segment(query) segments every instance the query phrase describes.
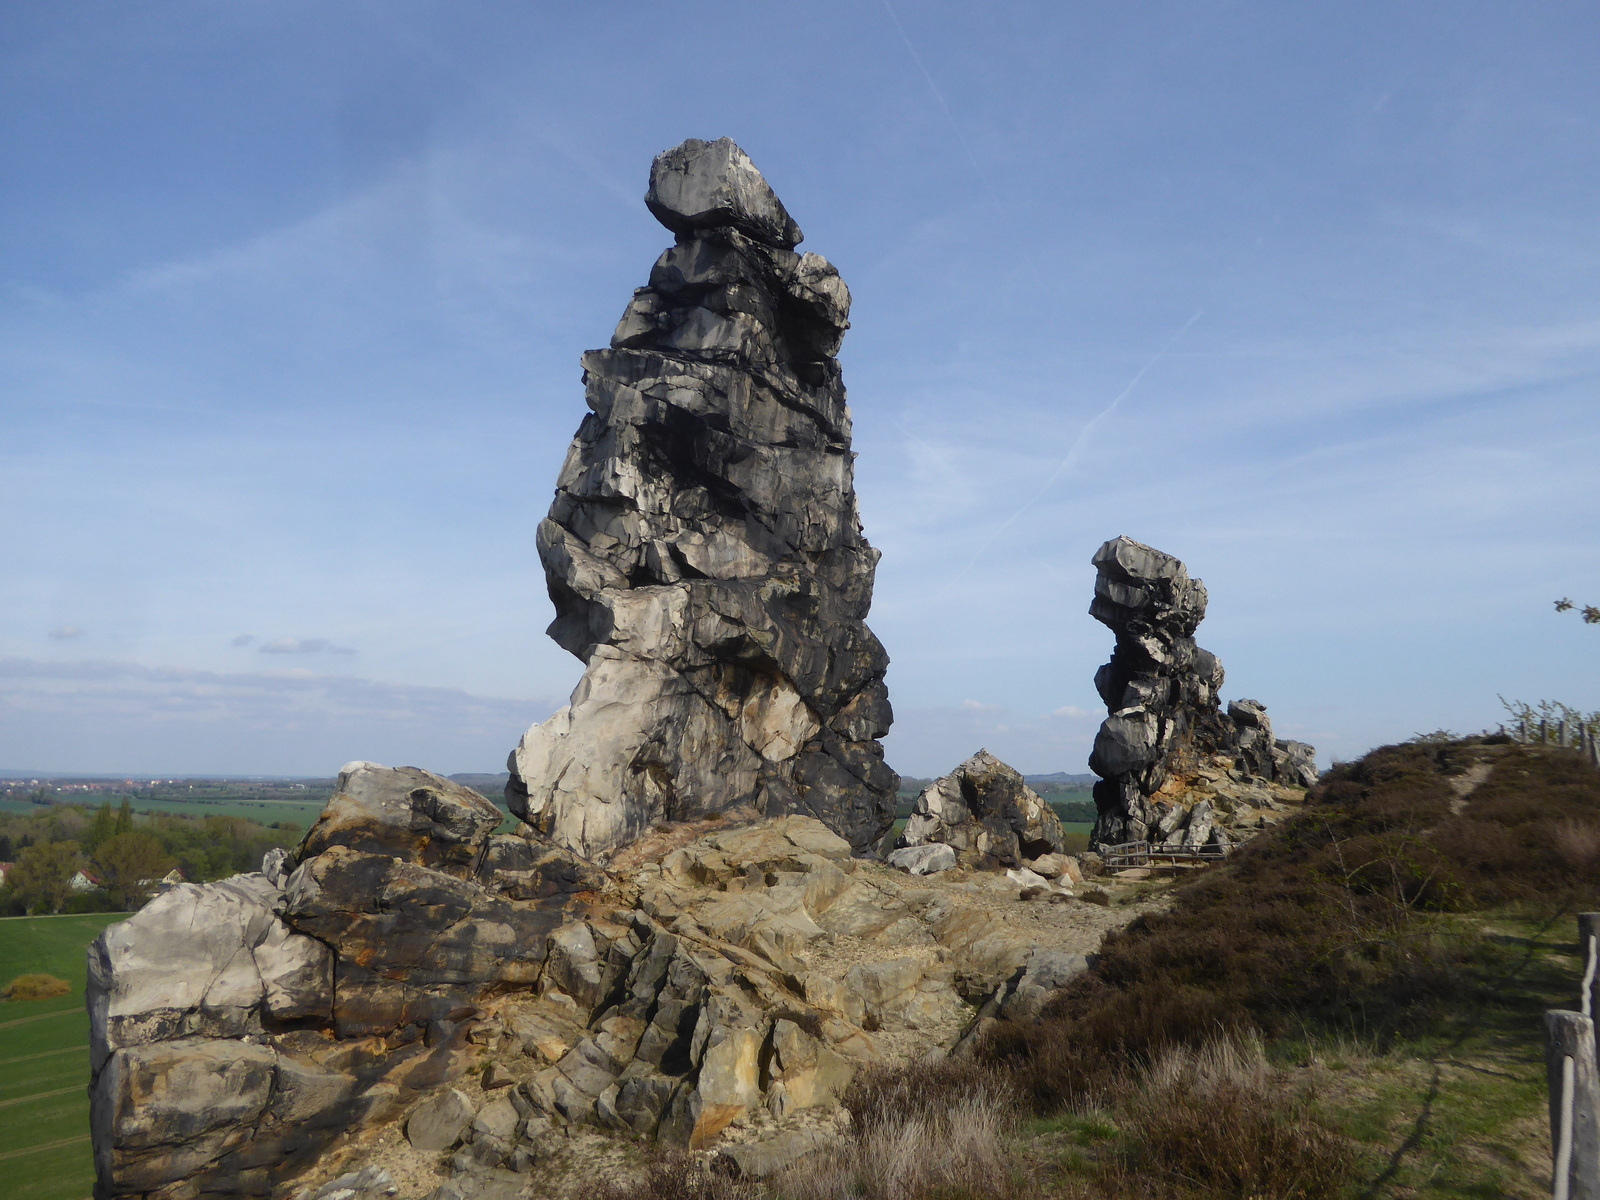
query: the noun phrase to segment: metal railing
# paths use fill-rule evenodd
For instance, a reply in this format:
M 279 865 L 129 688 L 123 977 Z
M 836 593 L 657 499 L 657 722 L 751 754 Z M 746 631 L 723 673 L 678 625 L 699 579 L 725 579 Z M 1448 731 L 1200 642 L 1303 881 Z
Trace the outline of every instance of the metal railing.
M 1547 1034 L 1547 1066 L 1553 1166 L 1553 1195 L 1556 1200 L 1600 1200 L 1600 1070 L 1596 1057 L 1595 1018 L 1600 1001 L 1600 912 L 1578 915 L 1579 943 L 1586 965 L 1581 988 L 1580 1011 L 1550 1010 L 1544 1015 Z

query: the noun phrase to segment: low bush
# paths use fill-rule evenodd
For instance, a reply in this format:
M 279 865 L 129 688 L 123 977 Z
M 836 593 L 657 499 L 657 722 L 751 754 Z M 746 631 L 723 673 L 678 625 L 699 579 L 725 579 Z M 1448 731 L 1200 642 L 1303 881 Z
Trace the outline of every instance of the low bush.
M 843 1144 L 807 1158 L 773 1182 L 775 1195 L 791 1200 L 1018 1200 L 1030 1191 L 1016 1175 L 1008 1141 L 1018 1115 L 1015 1095 L 1006 1077 L 973 1063 L 946 1059 L 934 1064 L 917 1064 L 901 1069 L 867 1068 L 856 1077 L 843 1100 L 851 1115 L 853 1136 Z
M 70 982 L 48 974 L 37 973 L 24 975 L 14 978 L 0 993 L 0 997 L 10 1000 L 23 1001 L 42 1000 L 70 994 L 72 990 Z
M 1114 1108 L 1120 1136 L 1116 1157 L 1102 1166 L 1101 1178 L 1119 1195 L 1135 1194 L 1152 1179 L 1166 1180 L 1169 1192 L 1182 1196 L 1277 1197 L 1287 1200 L 1332 1200 L 1348 1191 L 1358 1163 L 1347 1141 L 1315 1120 L 1305 1097 L 1296 1094 L 1268 1064 L 1258 1041 L 1246 1041 L 1215 1040 L 1196 1050 L 1178 1046 L 1163 1053 L 1134 1083 L 1121 1089 Z

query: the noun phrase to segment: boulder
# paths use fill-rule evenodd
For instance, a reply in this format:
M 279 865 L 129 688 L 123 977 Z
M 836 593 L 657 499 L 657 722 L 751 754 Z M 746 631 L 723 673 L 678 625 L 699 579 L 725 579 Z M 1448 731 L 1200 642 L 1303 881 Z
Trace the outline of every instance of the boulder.
M 415 1107 L 406 1120 L 405 1135 L 412 1146 L 423 1151 L 443 1151 L 452 1148 L 471 1125 L 475 1112 L 471 1101 L 460 1089 L 448 1088 L 431 1096 Z
M 247 874 L 209 885 L 180 884 L 160 894 L 126 920 L 109 926 L 89 948 L 86 999 L 91 1015 L 91 1068 L 97 1072 L 116 1048 L 191 1036 L 236 1037 L 262 1032 L 263 1023 L 327 1015 L 331 1009 L 333 981 L 328 947 L 291 930 L 276 913 L 283 894 L 264 874 Z
M 719 1158 L 730 1166 L 733 1174 L 740 1178 L 760 1180 L 773 1176 L 795 1165 L 808 1155 L 834 1144 L 838 1140 L 814 1128 L 795 1128 L 759 1140 L 729 1146 L 719 1153 Z
M 340 1175 L 317 1188 L 302 1193 L 298 1200 L 376 1200 L 397 1194 L 399 1190 L 389 1172 L 379 1167 L 368 1166 Z
M 471 865 L 485 840 L 503 820 L 500 810 L 477 792 L 430 772 L 412 767 L 391 768 L 360 761 L 347 764 L 340 772 L 332 799 L 308 832 L 299 851 L 300 860 L 309 859 L 336 845 L 374 854 L 386 854 L 428 867 Z
M 583 358 L 589 409 L 568 452 L 538 544 L 557 617 L 549 634 L 586 665 L 569 705 L 525 735 L 509 760 L 508 803 L 539 834 L 590 859 L 610 856 L 656 826 L 722 814 L 812 814 L 859 850 L 874 844 L 893 823 L 897 777 L 884 763 L 880 741 L 892 718 L 884 682 L 888 656 L 865 624 L 878 554 L 862 535 L 854 490 L 849 413 L 835 353 L 848 323 L 849 292 L 827 260 L 790 250 L 801 234 L 759 173 L 735 143 L 688 141 L 655 160 L 647 204 L 678 236 L 630 302 L 609 347 Z
M 907 846 L 891 851 L 886 860 L 889 865 L 918 876 L 932 874 L 955 867 L 958 861 L 955 849 L 947 844 L 930 842 L 919 845 Z
M 1074 856 L 1062 853 L 1044 855 L 1037 858 L 1024 861 L 1023 866 L 1046 879 L 1056 880 L 1064 884 L 1081 883 L 1084 876 L 1078 861 Z
M 975 867 L 1015 867 L 1025 859 L 1062 851 L 1064 834 L 1055 811 L 1027 786 L 1019 773 L 982 749 L 947 775 L 934 782 L 920 794 L 905 828 L 896 843 L 902 849 L 938 843 L 951 847 L 962 862 Z
M 800 230 L 751 160 L 731 139 L 724 137 L 712 143 L 693 138 L 658 156 L 653 162 L 645 205 L 672 232 L 692 235 L 695 231 L 730 227 L 765 245 L 786 251 L 803 240 Z

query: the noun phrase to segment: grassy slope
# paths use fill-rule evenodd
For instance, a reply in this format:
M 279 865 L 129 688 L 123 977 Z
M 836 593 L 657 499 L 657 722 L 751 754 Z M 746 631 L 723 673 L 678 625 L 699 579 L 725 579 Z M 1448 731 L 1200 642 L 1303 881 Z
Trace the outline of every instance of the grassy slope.
M 88 1020 L 84 1011 L 85 949 L 100 931 L 126 914 L 92 914 L 68 916 L 0 919 L 0 982 L 23 974 L 45 972 L 71 982 L 71 994 L 49 1000 L 0 1004 L 0 1178 L 6 1200 L 80 1200 L 93 1190 L 93 1168 L 88 1140 L 87 1051 Z
M 1267 1030 L 1265 1049 L 1284 1086 L 1304 1098 L 1322 1123 L 1348 1138 L 1358 1166 L 1347 1193 L 1364 1197 L 1543 1197 L 1551 1192 L 1542 1015 L 1549 1007 L 1576 1008 L 1582 971 L 1574 913 L 1600 908 L 1600 863 L 1573 864 L 1564 871 L 1543 847 L 1560 821 L 1600 821 L 1600 778 L 1570 756 L 1466 745 L 1443 753 L 1432 769 L 1410 750 L 1379 761 L 1370 793 L 1420 815 L 1405 819 L 1405 853 L 1431 871 L 1443 860 L 1458 889 L 1436 905 L 1419 900 L 1394 927 L 1403 948 L 1391 959 L 1371 950 L 1373 972 L 1345 979 L 1350 1004 L 1278 1003 L 1272 989 L 1253 991 L 1228 975 L 1252 964 L 1232 949 L 1205 950 L 1182 962 L 1180 938 L 1204 937 L 1203 921 L 1260 898 L 1219 875 L 1210 899 L 1191 882 L 1162 885 L 1174 893 L 1174 917 L 1130 930 L 1109 976 L 1089 986 L 1056 1035 L 1068 1054 L 1140 1008 L 1149 1030 L 1189 1043 L 1198 1033 L 1150 1002 L 1151 995 L 1174 985 L 1163 969 L 1176 969 L 1194 1001 L 1205 991 L 1229 998 L 1210 1011 Z M 1063 1089 L 1066 1112 L 1046 1101 L 1014 1150 L 1045 1194 L 1102 1194 L 1096 1169 L 1127 1145 L 1115 1108 Z M 1253 876 L 1263 890 L 1283 889 L 1330 860 L 1269 850 L 1286 868 Z M 1437 788 L 1461 776 L 1473 761 L 1494 763 L 1489 785 L 1460 805 Z M 1063 1063 L 1045 1036 L 1034 1042 L 1027 1061 L 1010 1058 L 1025 1081 Z M 1384 986 L 1385 966 L 1417 971 L 1418 991 Z M 1277 917 L 1229 930 L 1221 940 L 1277 933 Z M 1146 1193 L 1141 1179 L 1136 1194 L 1232 1194 L 1163 1184 Z M 1326 945 L 1305 959 L 1326 958 Z M 1186 922 L 1182 909 L 1201 909 Z

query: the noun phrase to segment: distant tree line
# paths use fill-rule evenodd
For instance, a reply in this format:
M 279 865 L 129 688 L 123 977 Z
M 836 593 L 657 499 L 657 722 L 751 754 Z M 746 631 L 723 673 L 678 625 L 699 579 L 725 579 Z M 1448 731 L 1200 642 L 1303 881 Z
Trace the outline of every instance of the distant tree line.
M 271 847 L 292 845 L 299 837 L 298 828 L 286 821 L 272 827 L 244 818 L 216 816 L 194 817 L 172 814 L 135 814 L 126 798 L 117 809 L 108 802 L 92 812 L 78 805 L 54 805 L 37 814 L 0 814 L 0 862 L 13 863 L 0 890 L 0 915 L 81 911 L 131 911 L 141 906 L 164 877 L 176 868 L 187 882 L 204 882 L 258 869 L 263 854 Z

